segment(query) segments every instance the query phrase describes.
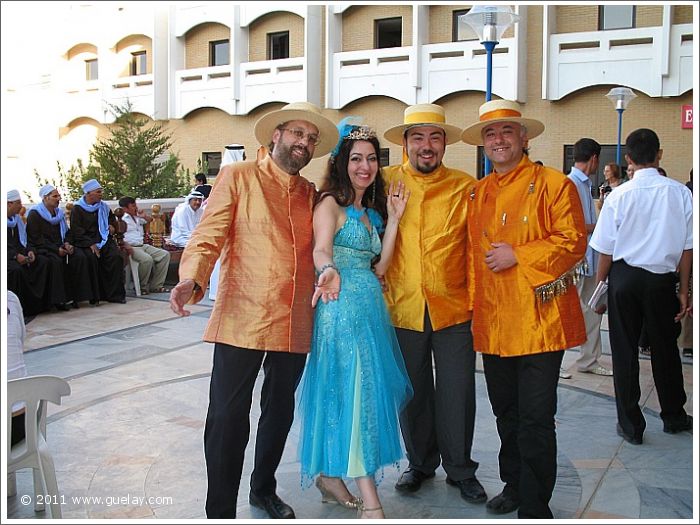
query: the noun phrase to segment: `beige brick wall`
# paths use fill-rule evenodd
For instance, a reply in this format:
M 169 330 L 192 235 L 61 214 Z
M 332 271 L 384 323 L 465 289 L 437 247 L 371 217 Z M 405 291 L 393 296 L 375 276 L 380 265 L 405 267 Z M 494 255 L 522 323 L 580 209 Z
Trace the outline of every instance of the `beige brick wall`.
M 599 5 L 567 5 L 567 6 L 556 6 L 556 33 L 570 33 L 575 32 L 598 31 Z M 661 25 L 663 13 L 663 6 L 639 4 L 636 8 L 636 27 L 652 27 Z
M 648 5 L 639 3 L 636 8 L 636 27 L 641 28 L 653 27 L 662 25 L 663 17 L 663 7 L 661 6 Z
M 195 26 L 186 33 L 185 54 L 185 69 L 191 69 L 209 67 L 209 44 L 211 41 L 230 40 L 230 31 L 229 27 L 218 23 L 205 23 Z
M 433 5 L 429 6 L 429 44 L 452 42 L 453 20 L 453 12 L 468 9 L 471 5 L 464 4 L 462 5 Z
M 682 6 L 674 6 L 673 11 L 673 24 L 678 24 L 693 23 L 693 7 L 689 5 Z
M 267 60 L 267 34 L 276 32 L 289 31 L 290 58 L 296 58 L 304 56 L 304 19 L 295 14 L 286 12 L 275 12 L 264 16 L 256 20 L 250 25 L 249 38 L 249 60 L 250 62 Z
M 132 57 L 131 53 L 144 50 L 146 51 L 147 67 L 147 74 L 151 74 L 153 70 L 152 61 L 153 63 L 152 46 L 152 42 L 150 38 L 144 35 L 133 35 L 123 39 L 116 45 L 116 52 L 119 56 L 120 62 L 120 71 L 118 75 L 120 77 L 130 76 L 130 65 Z
M 352 51 L 374 49 L 374 24 L 375 20 L 402 16 L 402 46 L 412 46 L 412 5 L 378 5 L 364 6 L 353 6 L 343 12 L 343 26 L 342 51 Z

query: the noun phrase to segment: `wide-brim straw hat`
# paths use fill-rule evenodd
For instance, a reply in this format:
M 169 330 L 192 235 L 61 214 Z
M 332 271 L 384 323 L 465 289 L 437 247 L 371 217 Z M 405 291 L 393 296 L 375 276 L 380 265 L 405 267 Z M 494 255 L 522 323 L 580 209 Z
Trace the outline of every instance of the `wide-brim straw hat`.
M 527 128 L 527 138 L 532 139 L 538 136 L 544 131 L 545 127 L 543 123 L 535 119 L 523 118 L 520 104 L 516 102 L 507 100 L 492 100 L 481 105 L 479 109 L 479 121 L 467 127 L 461 135 L 462 140 L 467 143 L 473 145 L 483 145 L 482 130 L 489 125 L 500 122 L 515 122 Z
M 404 112 L 404 123 L 390 128 L 385 131 L 384 136 L 388 141 L 398 145 L 403 145 L 403 140 L 406 129 L 418 126 L 433 126 L 441 128 L 445 131 L 446 137 L 446 144 L 451 144 L 460 140 L 461 128 L 445 123 L 445 111 L 441 106 L 434 104 L 418 104 L 407 107 Z
M 318 128 L 320 141 L 316 146 L 313 154 L 314 158 L 321 157 L 329 153 L 335 146 L 339 138 L 339 134 L 335 124 L 321 113 L 321 109 L 311 103 L 302 101 L 288 104 L 278 110 L 270 112 L 263 116 L 256 122 L 254 130 L 255 135 L 260 144 L 265 145 L 270 143 L 274 131 L 279 125 L 289 121 L 300 120 L 309 122 Z

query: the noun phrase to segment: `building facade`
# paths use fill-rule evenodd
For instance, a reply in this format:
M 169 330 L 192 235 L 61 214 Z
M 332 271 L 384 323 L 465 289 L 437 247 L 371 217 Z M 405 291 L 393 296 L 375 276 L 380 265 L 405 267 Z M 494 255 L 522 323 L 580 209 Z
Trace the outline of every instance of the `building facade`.
M 464 128 L 475 120 L 486 89 L 486 54 L 478 39 L 458 17 L 472 6 L 456 4 L 311 4 L 260 2 L 161 2 L 49 3 L 45 9 L 23 9 L 3 2 L 3 178 L 33 194 L 37 192 L 34 170 L 49 178 L 56 173 L 56 161 L 66 166 L 83 159 L 96 139 L 108 134 L 114 118 L 108 107 L 130 101 L 135 111 L 164 124 L 174 137 L 174 149 L 185 167 L 194 169 L 198 160 L 206 160 L 215 175 L 225 144 L 242 143 L 250 156 L 258 147 L 253 134 L 254 123 L 262 114 L 290 102 L 305 100 L 318 104 L 333 121 L 355 114 L 380 132 L 402 121 L 405 106 L 430 101 L 445 106 L 448 122 Z M 615 160 L 619 116 L 605 95 L 612 87 L 627 86 L 637 95 L 623 115 L 622 139 L 635 128 L 651 127 L 659 134 L 664 152 L 661 164 L 670 176 L 684 182 L 694 162 L 692 120 L 695 42 L 697 7 L 690 3 L 633 4 L 511 5 L 520 20 L 506 31 L 493 55 L 493 96 L 523 102 L 526 115 L 544 121 L 546 132 L 530 144 L 531 159 L 568 171 L 572 145 L 586 135 L 605 145 L 602 161 Z M 444 163 L 480 176 L 480 151 L 461 142 L 448 147 Z M 33 72 L 25 57 L 12 52 L 19 29 L 30 32 L 42 56 L 41 69 Z M 303 174 L 319 183 L 328 159 L 313 160 Z M 401 149 L 383 141 L 385 163 L 401 162 Z

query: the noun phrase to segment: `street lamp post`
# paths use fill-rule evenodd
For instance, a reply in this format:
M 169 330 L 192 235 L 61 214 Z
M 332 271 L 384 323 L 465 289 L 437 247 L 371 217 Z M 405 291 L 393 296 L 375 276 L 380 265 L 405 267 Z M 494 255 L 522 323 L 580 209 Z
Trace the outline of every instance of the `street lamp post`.
M 605 95 L 613 104 L 618 114 L 618 130 L 617 139 L 616 162 L 621 169 L 621 144 L 622 122 L 622 115 L 625 110 L 633 99 L 636 98 L 636 94 L 630 89 L 626 87 L 617 87 L 612 89 Z
M 490 101 L 492 97 L 492 62 L 493 52 L 507 28 L 519 20 L 519 15 L 515 14 L 508 6 L 499 5 L 497 6 L 475 6 L 467 13 L 459 17 L 460 22 L 467 24 L 479 38 L 486 51 L 487 64 L 486 71 L 486 92 L 485 101 Z M 484 154 L 484 172 L 486 176 L 491 170 L 491 162 Z

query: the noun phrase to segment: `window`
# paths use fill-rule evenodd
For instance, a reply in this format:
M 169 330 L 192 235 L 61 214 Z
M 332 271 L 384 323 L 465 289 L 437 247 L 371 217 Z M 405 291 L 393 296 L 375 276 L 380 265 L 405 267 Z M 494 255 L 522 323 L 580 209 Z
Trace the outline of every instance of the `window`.
M 616 163 L 617 145 L 601 145 L 601 152 L 599 158 L 599 166 L 596 173 L 590 175 L 592 186 L 592 195 L 595 200 L 599 197 L 599 191 L 600 187 L 605 181 L 603 172 L 606 164 L 612 163 Z M 564 145 L 564 163 L 563 170 L 565 174 L 569 173 L 574 163 L 573 156 L 573 145 Z M 627 166 L 623 153 L 621 156 L 621 176 L 626 178 L 626 170 Z M 624 143 L 621 150 L 624 152 Z
M 389 148 L 380 148 L 379 155 L 379 163 L 380 167 L 384 167 L 389 165 L 390 153 L 390 152 Z
M 468 24 L 460 21 L 459 17 L 468 13 L 469 9 L 464 10 L 455 10 L 452 14 L 452 41 L 455 42 L 459 41 L 476 40 L 477 38 L 473 31 Z
M 98 80 L 98 63 L 97 59 L 91 59 L 89 60 L 85 60 L 86 70 L 86 80 Z
M 147 61 L 146 50 L 143 51 L 133 52 L 130 67 L 130 76 L 143 75 L 147 74 Z
M 202 164 L 207 166 L 207 177 L 216 177 L 219 171 L 221 164 L 222 158 L 222 154 L 219 152 L 203 152 L 202 155 Z
M 287 31 L 282 32 L 268 33 L 267 38 L 267 59 L 269 60 L 284 59 L 289 58 L 289 32 Z
M 599 30 L 629 29 L 635 27 L 636 7 L 631 5 L 606 5 L 604 6 L 599 6 Z
M 402 17 L 397 17 L 395 18 L 391 18 L 375 20 L 375 49 L 398 47 L 402 46 Z
M 210 48 L 209 65 L 212 66 L 228 65 L 230 63 L 229 40 L 222 40 L 218 41 L 210 41 Z

